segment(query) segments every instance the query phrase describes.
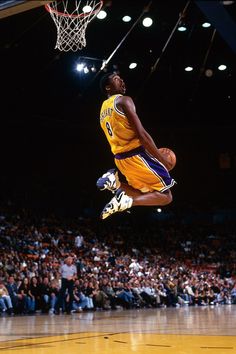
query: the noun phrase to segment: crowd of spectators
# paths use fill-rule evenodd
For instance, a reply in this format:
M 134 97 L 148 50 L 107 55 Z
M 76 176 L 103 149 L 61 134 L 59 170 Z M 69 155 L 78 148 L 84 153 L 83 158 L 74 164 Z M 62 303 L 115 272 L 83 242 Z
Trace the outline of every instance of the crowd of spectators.
M 236 233 L 234 225 L 225 228 L 225 224 L 207 225 L 180 224 L 174 221 L 143 226 L 139 223 L 137 227 L 133 224 L 126 221 L 122 226 L 96 222 L 89 218 L 79 218 L 63 222 L 54 216 L 38 217 L 23 209 L 17 213 L 4 209 L 0 216 L 0 311 L 2 315 L 45 313 L 54 314 L 113 309 L 147 308 L 193 306 L 212 306 L 236 304 L 236 271 L 235 267 L 236 249 Z

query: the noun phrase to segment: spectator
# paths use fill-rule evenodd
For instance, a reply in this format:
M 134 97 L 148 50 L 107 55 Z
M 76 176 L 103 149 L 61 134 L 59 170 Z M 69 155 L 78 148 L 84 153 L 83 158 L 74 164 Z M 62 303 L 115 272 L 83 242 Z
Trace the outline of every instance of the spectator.
M 55 312 L 55 306 L 57 302 L 60 289 L 59 283 L 56 279 L 52 279 L 50 283 L 50 305 L 49 314 L 54 314 Z
M 35 300 L 33 296 L 31 295 L 30 294 L 30 288 L 29 279 L 26 277 L 25 277 L 22 282 L 19 288 L 19 291 L 23 298 L 24 302 L 24 313 L 30 313 L 28 314 L 34 313 L 35 309 Z
M 23 297 L 18 291 L 18 289 L 17 285 L 13 276 L 9 276 L 6 285 L 6 287 L 8 291 L 9 296 L 10 296 L 13 307 L 13 312 L 17 314 L 18 313 L 22 313 L 24 308 L 24 304 Z
M 75 239 L 75 247 L 78 249 L 82 248 L 84 244 L 84 237 L 80 234 L 76 236 Z
M 234 283 L 234 285 L 231 291 L 231 300 L 232 304 L 236 304 L 236 283 Z
M 11 299 L 9 295 L 8 291 L 3 282 L 0 282 L 0 307 L 1 307 L 3 312 L 7 312 L 9 314 L 13 314 L 13 308 Z
M 38 281 L 37 277 L 33 276 L 30 280 L 29 295 L 31 297 L 33 304 L 34 302 L 34 308 L 33 306 L 31 312 L 35 312 L 37 310 L 41 307 L 41 289 L 39 283 L 38 285 Z
M 43 281 L 41 285 L 40 286 L 40 301 L 42 313 L 48 313 L 48 312 L 51 307 L 51 290 L 49 280 L 49 279 L 47 276 L 43 278 Z

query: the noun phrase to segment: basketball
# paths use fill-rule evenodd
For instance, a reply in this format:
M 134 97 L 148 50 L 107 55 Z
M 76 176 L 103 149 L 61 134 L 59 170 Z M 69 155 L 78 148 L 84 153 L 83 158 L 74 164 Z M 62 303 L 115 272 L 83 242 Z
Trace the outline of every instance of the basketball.
M 175 154 L 171 149 L 167 148 L 163 147 L 165 148 L 161 148 L 157 149 L 162 153 L 165 154 L 170 164 L 171 165 L 167 167 L 168 171 L 172 170 L 175 167 L 176 163 L 176 156 Z

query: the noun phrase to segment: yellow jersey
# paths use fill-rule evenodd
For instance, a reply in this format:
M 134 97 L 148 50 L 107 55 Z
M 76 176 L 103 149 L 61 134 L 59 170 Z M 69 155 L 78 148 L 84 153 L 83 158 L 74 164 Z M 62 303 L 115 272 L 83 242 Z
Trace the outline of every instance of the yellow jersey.
M 115 155 L 116 154 L 129 151 L 138 147 L 141 145 L 140 141 L 137 136 L 136 132 L 134 130 L 131 126 L 127 118 L 124 113 L 119 110 L 116 105 L 117 98 L 123 95 L 119 94 L 111 96 L 103 102 L 100 113 L 100 124 L 103 130 L 110 145 L 112 153 Z

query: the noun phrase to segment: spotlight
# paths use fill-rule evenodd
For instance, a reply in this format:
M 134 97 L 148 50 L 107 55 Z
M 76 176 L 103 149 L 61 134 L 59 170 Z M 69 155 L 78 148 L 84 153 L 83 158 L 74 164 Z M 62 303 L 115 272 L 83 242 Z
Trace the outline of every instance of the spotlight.
M 184 25 L 182 25 L 178 27 L 178 31 L 183 32 L 187 30 L 186 26 Z
M 225 65 L 219 65 L 218 68 L 218 70 L 222 71 L 226 70 L 227 66 Z
M 130 22 L 131 21 L 131 17 L 127 15 L 125 16 L 121 19 L 125 22 Z
M 187 66 L 186 68 L 185 66 L 185 71 L 189 72 L 193 70 L 193 67 L 189 66 Z
M 208 28 L 212 25 L 210 23 L 206 22 L 205 21 L 202 25 L 203 28 Z
M 103 19 L 106 18 L 107 14 L 104 10 L 102 10 L 97 14 L 97 18 L 99 19 Z
M 133 69 L 137 67 L 137 63 L 133 63 L 135 62 L 131 63 L 130 62 L 129 68 L 132 69 Z
M 80 72 L 83 70 L 84 67 L 84 64 L 82 63 L 78 63 L 76 67 L 76 69 L 79 73 Z
M 153 24 L 153 20 L 149 17 L 147 17 L 143 19 L 143 23 L 142 21 L 144 27 L 149 27 Z
M 92 9 L 91 6 L 87 5 L 85 6 L 84 6 L 82 10 L 83 10 L 84 13 L 88 13 L 91 12 Z
M 85 74 L 89 73 L 89 70 L 87 66 L 86 65 L 83 69 L 83 70 Z

